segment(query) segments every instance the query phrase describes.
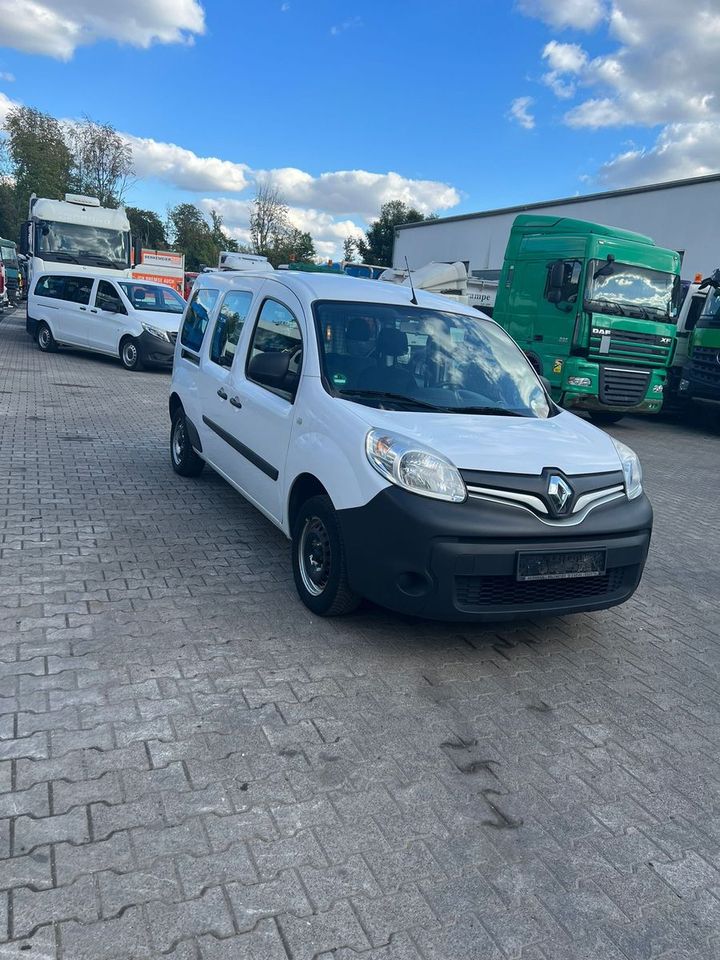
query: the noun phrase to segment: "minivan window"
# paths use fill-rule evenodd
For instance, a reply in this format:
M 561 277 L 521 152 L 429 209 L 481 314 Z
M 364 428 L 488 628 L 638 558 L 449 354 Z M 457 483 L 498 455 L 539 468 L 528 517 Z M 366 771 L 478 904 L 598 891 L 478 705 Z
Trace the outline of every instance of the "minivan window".
M 65 278 L 61 276 L 44 276 L 37 281 L 34 291 L 35 295 L 56 299 L 62 299 L 64 291 L 64 282 Z
M 121 281 L 119 285 L 135 309 L 179 314 L 185 310 L 185 301 L 170 286 L 158 284 L 147 284 Z
M 215 325 L 211 342 L 210 355 L 211 360 L 221 366 L 231 367 L 233 362 L 237 345 L 252 299 L 252 293 L 245 291 L 230 291 L 225 297 L 219 312 Z
M 118 313 L 126 313 L 125 308 L 115 287 L 108 281 L 101 280 L 98 284 L 98 287 L 95 299 L 95 306 L 102 310 L 106 310 Z
M 218 298 L 219 291 L 214 289 L 200 288 L 194 294 L 187 308 L 181 334 L 181 344 L 195 353 L 199 353 L 207 326 L 210 314 Z
M 363 404 L 389 409 L 547 418 L 556 412 L 524 354 L 497 324 L 479 317 L 419 307 L 373 303 L 318 301 L 314 306 L 324 383 L 329 392 Z
M 298 385 L 302 360 L 302 336 L 298 322 L 290 310 L 276 300 L 267 299 L 262 306 L 255 327 L 248 355 L 246 374 L 249 379 L 292 401 Z
M 87 305 L 90 301 L 90 296 L 94 282 L 92 278 L 69 276 L 65 276 L 64 289 L 62 299 L 82 305 Z

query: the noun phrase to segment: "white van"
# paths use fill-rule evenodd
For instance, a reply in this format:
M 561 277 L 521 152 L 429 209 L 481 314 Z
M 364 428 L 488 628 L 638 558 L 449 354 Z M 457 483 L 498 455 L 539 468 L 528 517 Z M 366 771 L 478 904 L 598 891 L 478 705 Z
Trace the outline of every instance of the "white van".
M 39 274 L 35 279 L 27 303 L 28 318 L 27 327 L 43 352 L 53 351 L 59 346 L 70 346 L 119 357 L 127 370 L 138 370 L 144 365 L 171 368 L 173 360 L 175 342 L 185 304 L 184 299 L 168 285 L 126 278 L 116 279 L 102 275 L 53 271 Z
M 653 511 L 643 491 L 640 465 L 634 452 L 587 422 L 555 406 L 521 350 L 498 325 L 475 310 L 440 297 L 374 281 L 307 273 L 245 274 L 231 273 L 198 276 L 177 343 L 169 403 L 172 466 L 181 476 L 197 476 L 207 462 L 290 538 L 294 578 L 301 600 L 317 615 L 348 613 L 364 597 L 403 613 L 442 619 L 495 620 L 518 615 L 564 613 L 610 607 L 629 599 L 640 581 L 650 541 Z

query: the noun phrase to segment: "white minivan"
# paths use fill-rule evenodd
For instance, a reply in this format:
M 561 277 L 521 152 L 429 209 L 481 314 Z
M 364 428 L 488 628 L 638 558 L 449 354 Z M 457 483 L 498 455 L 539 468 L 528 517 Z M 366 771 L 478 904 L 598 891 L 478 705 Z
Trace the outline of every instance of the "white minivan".
M 554 404 L 521 350 L 493 320 L 446 298 L 376 281 L 309 273 L 243 274 L 202 274 L 196 281 L 177 342 L 169 402 L 172 467 L 182 476 L 195 476 L 208 463 L 290 538 L 294 578 L 301 600 L 318 615 L 350 612 L 363 597 L 402 613 L 449 620 L 495 620 L 527 614 L 557 614 L 605 608 L 628 600 L 640 582 L 651 536 L 652 509 L 643 489 L 639 459 L 627 446 Z
M 71 346 L 118 357 L 127 370 L 140 370 L 144 365 L 168 368 L 172 366 L 175 342 L 185 304 L 185 300 L 168 285 L 125 277 L 118 279 L 104 275 L 53 271 L 39 274 L 33 284 L 27 303 L 27 330 L 36 338 L 40 351 L 54 351 L 59 346 Z

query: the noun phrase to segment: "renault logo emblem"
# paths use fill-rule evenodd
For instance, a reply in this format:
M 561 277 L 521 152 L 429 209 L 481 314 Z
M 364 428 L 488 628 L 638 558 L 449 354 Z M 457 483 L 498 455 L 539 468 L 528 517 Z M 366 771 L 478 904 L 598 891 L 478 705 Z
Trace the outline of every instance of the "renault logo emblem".
M 555 513 L 559 515 L 565 513 L 569 507 L 573 494 L 573 490 L 563 477 L 556 474 L 551 474 L 548 483 L 548 498 Z

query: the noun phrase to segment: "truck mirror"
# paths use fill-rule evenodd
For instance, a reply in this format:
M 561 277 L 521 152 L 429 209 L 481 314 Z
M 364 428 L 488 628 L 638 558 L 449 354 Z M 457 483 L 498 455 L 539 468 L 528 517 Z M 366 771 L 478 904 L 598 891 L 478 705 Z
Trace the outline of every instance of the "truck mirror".
M 548 274 L 547 291 L 546 296 L 549 302 L 557 305 L 562 299 L 562 292 L 565 280 L 565 265 L 563 261 L 559 260 L 551 263 L 548 268 Z
M 19 252 L 25 256 L 29 255 L 29 239 L 30 221 L 24 221 L 21 226 L 19 240 Z
M 142 261 L 142 242 L 141 238 L 135 238 L 133 245 L 133 252 L 134 266 L 138 266 Z

